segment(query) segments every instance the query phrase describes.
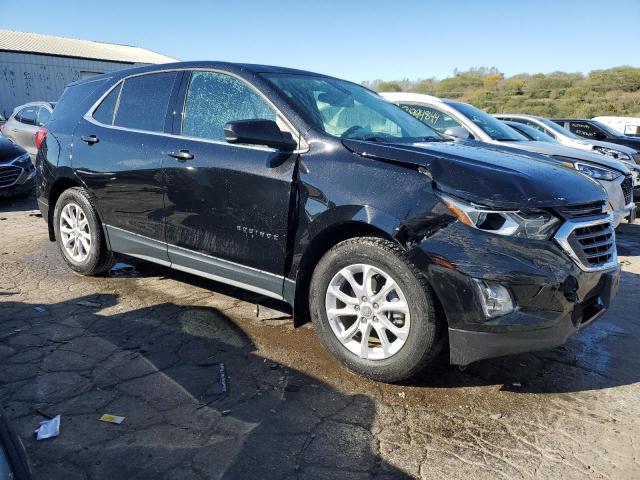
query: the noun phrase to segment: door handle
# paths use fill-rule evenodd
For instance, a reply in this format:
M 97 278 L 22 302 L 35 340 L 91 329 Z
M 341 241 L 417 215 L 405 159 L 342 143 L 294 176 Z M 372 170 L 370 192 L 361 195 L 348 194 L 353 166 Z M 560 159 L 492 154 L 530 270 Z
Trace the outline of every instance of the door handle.
M 99 142 L 99 139 L 95 136 L 97 135 L 92 135 L 88 136 L 81 136 L 81 140 L 85 142 L 90 145 L 92 145 Z
M 182 162 L 193 159 L 194 155 L 189 152 L 189 150 L 185 150 L 183 149 L 176 153 L 177 152 L 172 152 L 168 153 L 169 156 L 174 158 L 181 162 Z

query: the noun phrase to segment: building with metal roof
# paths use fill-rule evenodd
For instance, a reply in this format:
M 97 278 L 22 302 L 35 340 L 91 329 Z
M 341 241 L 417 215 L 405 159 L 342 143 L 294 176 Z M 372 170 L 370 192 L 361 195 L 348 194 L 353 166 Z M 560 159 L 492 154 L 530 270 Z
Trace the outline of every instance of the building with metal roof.
M 174 62 L 174 58 L 139 47 L 101 42 L 73 39 L 32 33 L 0 30 L 0 114 L 8 117 L 16 106 L 32 101 L 56 101 L 67 84 L 90 76 L 136 66 Z

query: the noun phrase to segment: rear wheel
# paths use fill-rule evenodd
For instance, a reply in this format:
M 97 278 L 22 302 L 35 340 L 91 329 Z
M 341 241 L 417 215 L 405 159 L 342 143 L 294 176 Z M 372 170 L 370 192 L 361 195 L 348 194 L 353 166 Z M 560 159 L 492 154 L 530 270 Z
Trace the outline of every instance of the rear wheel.
M 108 250 L 102 226 L 91 198 L 87 191 L 78 187 L 73 187 L 63 192 L 57 201 L 54 212 L 54 225 L 57 243 L 65 261 L 75 272 L 89 276 L 101 274 L 109 270 L 115 262 L 113 254 Z
M 434 307 L 435 303 L 432 291 L 419 271 L 404 257 L 400 248 L 392 242 L 378 238 L 363 237 L 344 241 L 334 247 L 320 260 L 313 274 L 310 290 L 310 304 L 313 322 L 324 345 L 348 368 L 370 378 L 381 381 L 394 382 L 405 379 L 421 370 L 439 351 L 439 328 Z

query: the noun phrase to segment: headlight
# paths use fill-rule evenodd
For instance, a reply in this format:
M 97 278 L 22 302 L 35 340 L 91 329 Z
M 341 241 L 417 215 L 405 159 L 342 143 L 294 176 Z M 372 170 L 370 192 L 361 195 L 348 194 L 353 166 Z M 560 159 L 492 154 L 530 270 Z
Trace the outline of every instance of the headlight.
M 632 157 L 628 154 L 617 150 L 605 147 L 594 146 L 594 151 L 620 160 L 633 161 Z
M 597 180 L 606 180 L 610 181 L 615 179 L 621 176 L 619 172 L 602 167 L 591 164 L 578 162 L 573 163 L 567 162 L 568 164 L 572 166 L 579 171 Z
M 476 205 L 470 204 L 446 195 L 441 195 L 441 199 L 449 209 L 461 222 L 471 227 L 499 235 L 540 240 L 545 240 L 550 238 L 560 220 L 548 212 L 539 209 L 512 211 L 504 211 L 492 210 Z

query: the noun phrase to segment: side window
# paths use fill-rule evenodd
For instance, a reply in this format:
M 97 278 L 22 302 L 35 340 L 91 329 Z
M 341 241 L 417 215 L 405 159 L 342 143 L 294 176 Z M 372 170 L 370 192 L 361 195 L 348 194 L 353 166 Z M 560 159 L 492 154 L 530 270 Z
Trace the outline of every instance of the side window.
M 624 135 L 631 136 L 640 136 L 640 126 L 636 125 L 625 125 L 624 128 Z
M 38 114 L 38 125 L 43 125 L 48 122 L 49 118 L 51 117 L 51 113 L 47 108 L 43 107 L 41 107 Z
M 123 84 L 121 83 L 113 89 L 103 100 L 93 113 L 93 118 L 100 123 L 107 125 L 112 125 L 116 106 L 119 94 Z
M 590 138 L 595 138 L 601 135 L 594 127 L 589 124 L 581 122 L 569 122 L 569 130 L 579 136 Z
M 37 109 L 39 107 L 26 107 L 21 110 L 16 116 L 18 120 L 22 123 L 30 125 L 36 125 Z
M 193 72 L 190 81 L 185 100 L 182 124 L 182 135 L 187 136 L 223 141 L 225 138 L 223 128 L 228 121 L 262 119 L 277 121 L 276 113 L 259 94 L 244 82 L 232 76 L 215 72 Z
M 160 132 L 164 131 L 166 116 L 177 72 L 164 72 L 143 75 L 131 78 L 124 81 L 114 124 L 121 127 L 154 132 Z

